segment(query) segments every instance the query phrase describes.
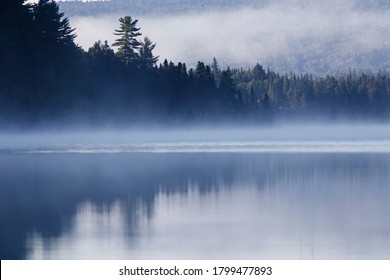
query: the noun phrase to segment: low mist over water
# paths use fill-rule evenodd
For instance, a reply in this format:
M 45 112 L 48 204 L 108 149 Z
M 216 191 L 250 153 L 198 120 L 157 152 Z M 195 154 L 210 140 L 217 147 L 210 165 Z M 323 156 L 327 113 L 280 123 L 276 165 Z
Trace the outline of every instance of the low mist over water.
M 19 132 L 0 132 L 0 149 L 5 150 L 37 148 L 47 149 L 51 148 L 55 149 L 78 148 L 92 148 L 129 147 L 145 147 L 149 144 L 153 146 L 186 146 L 219 145 L 237 145 L 245 147 L 257 142 L 262 143 L 275 143 L 292 142 L 297 144 L 314 141 L 314 143 L 338 141 L 352 143 L 370 141 L 385 143 L 390 140 L 390 130 L 388 124 L 354 124 L 350 123 L 338 124 L 300 123 L 302 124 L 284 124 L 268 126 L 206 126 L 194 125 L 173 127 L 169 126 L 145 126 L 124 127 L 116 129 L 110 128 L 101 129 L 81 127 L 64 129 L 44 129 Z

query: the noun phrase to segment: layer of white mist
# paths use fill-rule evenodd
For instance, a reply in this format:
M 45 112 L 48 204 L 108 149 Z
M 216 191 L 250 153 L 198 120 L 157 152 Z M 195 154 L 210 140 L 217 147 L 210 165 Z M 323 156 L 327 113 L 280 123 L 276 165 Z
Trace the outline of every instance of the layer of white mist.
M 135 144 L 125 145 L 78 145 L 71 147 L 58 147 L 46 149 L 27 149 L 8 151 L 8 153 L 17 154 L 85 154 L 144 153 L 390 153 L 390 141 L 296 141 L 284 141 L 260 142 L 203 142 L 199 143 L 195 142 L 159 143 Z
M 252 66 L 258 62 L 278 72 L 310 72 L 320 74 L 329 72 L 346 71 L 351 68 L 358 69 L 390 69 L 390 36 L 390 13 L 386 10 L 356 8 L 356 1 L 343 0 L 339 1 L 276 1 L 262 8 L 244 8 L 219 12 L 213 11 L 191 14 L 157 16 L 143 15 L 138 22 L 142 32 L 158 44 L 154 52 L 162 59 L 166 58 L 176 61 L 186 62 L 193 67 L 199 60 L 210 62 L 215 55 L 223 66 L 243 67 Z M 99 17 L 76 17 L 71 19 L 72 26 L 76 27 L 78 35 L 77 42 L 86 49 L 98 40 L 107 40 L 111 43 L 115 41 L 114 29 L 118 28 L 118 18 L 124 15 L 107 15 Z
M 0 154 L 39 154 L 62 153 L 167 153 L 266 153 L 290 152 L 295 153 L 337 153 L 341 152 L 350 153 L 390 153 L 390 132 L 389 125 L 365 125 L 340 124 L 336 125 L 297 125 L 266 127 L 239 127 L 219 128 L 211 127 L 173 128 L 133 129 L 125 131 L 110 130 L 66 132 L 0 133 Z

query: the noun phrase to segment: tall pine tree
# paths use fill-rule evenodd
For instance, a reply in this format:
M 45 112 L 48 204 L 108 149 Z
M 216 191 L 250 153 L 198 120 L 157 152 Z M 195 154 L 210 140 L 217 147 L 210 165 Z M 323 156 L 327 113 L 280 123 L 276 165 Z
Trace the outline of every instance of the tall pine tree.
M 118 47 L 117 56 L 127 65 L 137 61 L 139 57 L 137 51 L 141 45 L 136 38 L 142 35 L 139 31 L 141 29 L 137 27 L 138 20 L 133 20 L 130 16 L 126 16 L 119 19 L 120 24 L 120 28 L 115 31 L 114 35 L 119 36 L 113 45 L 114 46 Z

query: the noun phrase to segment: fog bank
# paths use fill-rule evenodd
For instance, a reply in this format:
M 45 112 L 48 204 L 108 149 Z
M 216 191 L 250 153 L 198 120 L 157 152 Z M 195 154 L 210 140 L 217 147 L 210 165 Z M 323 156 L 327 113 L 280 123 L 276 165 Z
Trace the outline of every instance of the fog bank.
M 153 149 L 164 149 L 169 152 L 179 148 L 183 151 L 191 151 L 195 148 L 210 149 L 222 147 L 221 152 L 226 148 L 248 147 L 257 148 L 267 145 L 273 145 L 273 142 L 293 141 L 292 145 L 304 147 L 310 145 L 310 141 L 324 142 L 320 145 L 343 145 L 352 143 L 369 146 L 381 145 L 390 149 L 390 125 L 370 124 L 329 124 L 325 125 L 311 124 L 302 124 L 300 125 L 284 125 L 269 127 L 224 127 L 220 128 L 212 127 L 169 128 L 163 127 L 146 129 L 136 128 L 125 130 L 117 130 L 113 129 L 99 130 L 52 131 L 10 133 L 0 132 L 0 150 L 2 154 L 19 149 L 25 152 L 35 148 L 50 151 L 73 151 L 106 152 L 112 152 L 153 151 Z
M 332 73 L 339 71 L 346 71 L 351 68 L 360 69 L 390 69 L 390 36 L 390 14 L 387 9 L 367 9 L 363 6 L 357 6 L 354 1 L 343 0 L 322 2 L 316 1 L 277 1 L 262 8 L 244 8 L 219 12 L 209 11 L 191 14 L 155 16 L 145 15 L 138 17 L 142 33 L 158 44 L 154 52 L 162 59 L 166 58 L 176 61 L 184 61 L 193 67 L 198 60 L 210 62 L 215 55 L 222 66 L 249 67 L 258 62 L 278 72 L 312 72 L 317 74 Z M 95 18 L 85 17 L 76 17 L 71 19 L 71 25 L 77 28 L 78 37 L 76 41 L 86 49 L 98 40 L 108 40 L 110 44 L 115 41 L 114 29 L 118 28 L 118 18 L 124 15 L 107 15 Z

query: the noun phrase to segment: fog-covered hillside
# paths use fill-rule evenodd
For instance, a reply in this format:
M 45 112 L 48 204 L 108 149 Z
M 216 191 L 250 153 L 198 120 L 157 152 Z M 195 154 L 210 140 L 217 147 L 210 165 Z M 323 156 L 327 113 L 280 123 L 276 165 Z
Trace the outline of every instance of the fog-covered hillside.
M 271 1 L 269 0 L 243 0 L 239 1 L 231 0 L 155 0 L 122 0 L 98 1 L 59 1 L 62 9 L 68 16 L 89 16 L 116 13 L 130 13 L 134 15 L 155 14 L 167 13 L 174 14 L 184 12 L 192 12 L 212 10 L 229 9 L 240 7 L 261 7 Z
M 75 41 L 87 50 L 96 40 L 108 40 L 109 44 L 115 41 L 113 30 L 118 27 L 117 19 L 125 14 L 130 15 L 140 20 L 144 33 L 157 43 L 156 52 L 162 60 L 166 58 L 175 61 L 184 61 L 194 67 L 199 60 L 210 63 L 215 56 L 223 67 L 253 67 L 257 62 L 268 68 L 280 73 L 290 72 L 309 73 L 319 76 L 341 72 L 349 72 L 350 69 L 367 71 L 390 70 L 390 0 L 331 0 L 327 1 L 313 0 L 247 0 L 235 1 L 155 0 L 113 0 L 109 2 L 61 2 L 61 6 L 68 17 L 70 15 L 72 25 L 77 29 L 78 37 Z
M 303 6 L 307 6 L 307 1 L 291 0 L 293 1 L 279 0 L 274 1 L 268 0 L 181 0 L 95 0 L 59 0 L 62 10 L 69 16 L 90 16 L 117 13 L 130 13 L 133 15 L 156 14 L 166 13 L 173 14 L 187 12 L 201 12 L 213 10 L 225 10 L 246 7 L 259 8 L 267 6 L 271 4 L 280 3 L 287 5 Z M 378 10 L 389 9 L 390 2 L 386 0 L 357 0 L 352 2 L 352 7 L 363 10 Z M 320 1 L 314 0 L 309 3 L 314 4 Z M 331 6 L 332 2 L 326 1 Z M 338 1 L 343 2 L 344 0 Z

